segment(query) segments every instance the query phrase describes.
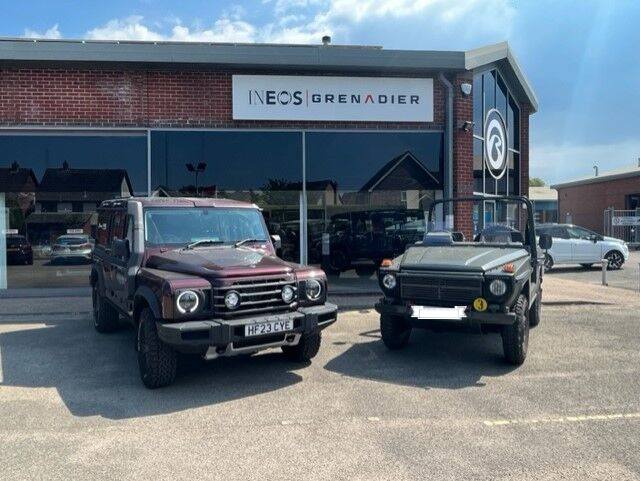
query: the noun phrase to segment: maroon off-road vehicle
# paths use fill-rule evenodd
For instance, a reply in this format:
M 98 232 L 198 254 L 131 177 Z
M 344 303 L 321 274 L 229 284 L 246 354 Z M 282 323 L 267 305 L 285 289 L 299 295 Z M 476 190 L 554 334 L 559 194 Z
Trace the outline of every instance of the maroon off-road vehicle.
M 317 354 L 321 341 L 321 331 L 337 320 L 337 306 L 326 302 L 327 280 L 323 270 L 282 261 L 276 255 L 279 239 L 270 236 L 259 208 L 253 204 L 221 199 L 179 198 L 149 198 L 114 199 L 103 202 L 99 210 L 91 280 L 95 329 L 102 333 L 117 329 L 121 315 L 134 325 L 137 335 L 136 346 L 141 377 L 147 387 L 154 388 L 170 384 L 175 378 L 178 352 L 202 355 L 206 360 L 281 346 L 284 354 L 296 361 L 308 361 Z

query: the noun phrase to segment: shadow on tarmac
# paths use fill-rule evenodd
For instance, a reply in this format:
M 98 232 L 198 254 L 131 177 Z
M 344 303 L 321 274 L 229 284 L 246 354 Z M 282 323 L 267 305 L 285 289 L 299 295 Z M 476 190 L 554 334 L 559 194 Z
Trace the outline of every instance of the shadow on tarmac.
M 169 387 L 154 391 L 144 388 L 139 376 L 132 329 L 126 327 L 112 334 L 102 335 L 94 331 L 89 315 L 80 318 L 46 322 L 46 326 L 0 333 L 0 351 L 2 371 L 2 386 L 39 387 L 55 387 L 69 410 L 75 416 L 100 416 L 112 419 L 123 419 L 170 413 L 257 395 L 300 383 L 302 377 L 293 371 L 305 366 L 287 361 L 277 350 L 258 355 L 216 360 L 208 363 L 189 357 L 183 358 L 175 383 Z M 41 321 L 35 319 L 34 324 L 40 325 Z
M 413 329 L 408 347 L 398 351 L 390 351 L 383 344 L 378 330 L 362 332 L 360 336 L 374 341 L 353 343 L 347 350 L 327 363 L 325 369 L 342 375 L 381 382 L 423 388 L 457 389 L 484 386 L 480 379 L 486 376 L 501 376 L 513 371 L 516 367 L 506 363 L 503 357 L 500 335 L 494 333 L 481 335 L 464 332 L 439 332 Z

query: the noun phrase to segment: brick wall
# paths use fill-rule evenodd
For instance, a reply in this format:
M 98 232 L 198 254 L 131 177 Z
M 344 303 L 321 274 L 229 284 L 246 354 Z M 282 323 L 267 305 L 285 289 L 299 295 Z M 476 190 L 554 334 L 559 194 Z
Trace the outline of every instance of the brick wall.
M 452 83 L 454 87 L 453 112 L 453 168 L 454 186 L 453 193 L 454 197 L 472 196 L 474 187 L 473 172 L 473 130 L 465 131 L 460 127 L 466 121 L 473 122 L 473 94 L 465 97 L 460 88 L 461 83 L 472 83 L 472 74 L 465 74 L 456 76 Z M 455 229 L 463 232 L 468 240 L 473 234 L 472 212 L 473 202 L 454 203 L 454 215 Z
M 255 121 L 233 121 L 232 116 L 232 71 L 169 70 L 165 71 L 145 70 L 55 69 L 32 69 L 0 69 L 0 125 L 77 126 L 108 127 L 175 127 L 316 128 L 411 129 L 427 129 L 444 128 L 444 88 L 438 80 L 434 80 L 434 122 L 426 123 L 404 122 L 309 122 Z
M 603 234 L 603 220 L 604 210 L 611 207 L 618 209 L 625 209 L 626 195 L 640 193 L 640 176 L 631 178 L 607 181 L 558 189 L 558 222 L 565 222 L 566 214 L 570 214 L 573 223 Z

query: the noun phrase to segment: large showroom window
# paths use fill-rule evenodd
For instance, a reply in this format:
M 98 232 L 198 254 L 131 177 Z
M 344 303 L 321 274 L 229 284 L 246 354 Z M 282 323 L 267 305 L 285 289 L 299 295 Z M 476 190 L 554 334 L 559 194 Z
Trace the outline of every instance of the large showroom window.
M 90 133 L 73 135 L 50 133 L 46 134 L 5 132 L 0 137 L 0 288 L 88 286 L 90 254 L 95 242 L 97 223 L 96 207 L 104 200 L 116 197 L 147 193 L 146 132 Z
M 424 232 L 423 210 L 442 195 L 442 167 L 443 149 L 441 132 L 314 132 L 306 132 L 306 184 L 308 262 L 322 264 L 331 275 L 346 277 L 371 277 L 381 260 L 402 253 L 407 245 L 422 239 Z
M 520 195 L 520 175 L 519 171 L 520 147 L 520 127 L 519 123 L 520 113 L 518 105 L 498 70 L 494 69 L 475 74 L 473 84 L 473 110 L 474 132 L 473 154 L 474 176 L 474 192 L 490 195 Z M 508 167 L 504 175 L 499 179 L 495 179 L 488 171 L 485 160 L 484 137 L 484 123 L 487 113 L 492 109 L 497 109 L 504 119 L 508 134 Z M 503 205 L 487 201 L 474 207 L 474 228 L 476 232 L 485 225 L 496 222 L 510 223 L 514 221 L 516 213 L 506 211 Z
M 302 185 L 302 132 L 254 131 L 227 131 L 154 131 L 151 138 L 152 166 L 152 194 L 164 196 L 184 195 L 228 198 L 256 203 L 261 208 L 271 234 L 280 235 L 283 243 L 281 255 L 287 260 L 298 261 L 300 257 L 300 213 Z

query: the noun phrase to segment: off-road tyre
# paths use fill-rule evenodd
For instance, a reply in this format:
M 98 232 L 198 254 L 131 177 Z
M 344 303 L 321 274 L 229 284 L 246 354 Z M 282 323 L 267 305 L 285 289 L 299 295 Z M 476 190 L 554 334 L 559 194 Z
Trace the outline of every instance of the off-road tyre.
M 296 362 L 307 362 L 314 358 L 318 354 L 321 344 L 321 332 L 318 332 L 302 335 L 298 344 L 294 346 L 283 346 L 282 350 L 285 356 L 290 360 Z
M 529 335 L 528 302 L 526 296 L 521 294 L 517 300 L 514 309 L 516 316 L 516 320 L 513 324 L 502 327 L 501 332 L 504 355 L 507 362 L 514 365 L 521 365 L 525 360 L 527 355 Z
M 98 284 L 96 283 L 92 288 L 92 300 L 93 322 L 95 330 L 100 333 L 108 333 L 113 332 L 119 328 L 119 316 L 118 312 L 100 293 Z
M 548 272 L 549 271 L 553 268 L 554 262 L 552 257 L 547 253 L 546 254 L 545 252 L 543 268 L 544 266 L 544 272 Z
M 533 304 L 529 310 L 529 327 L 535 327 L 539 325 L 541 318 L 542 291 L 540 290 Z
M 137 350 L 139 370 L 142 381 L 147 388 L 152 389 L 167 386 L 173 383 L 176 375 L 177 367 L 177 353 L 168 345 L 162 342 L 158 335 L 156 324 L 156 320 L 152 312 L 149 308 L 144 308 L 141 313 L 138 328 L 137 341 L 136 346 Z
M 382 340 L 386 347 L 391 350 L 398 350 L 403 348 L 408 344 L 411 332 L 411 328 L 401 316 L 395 316 L 387 314 L 382 314 L 380 317 L 380 328 Z

